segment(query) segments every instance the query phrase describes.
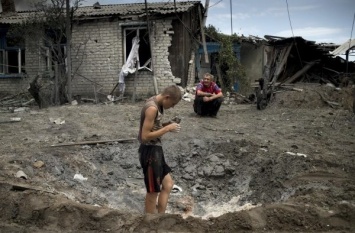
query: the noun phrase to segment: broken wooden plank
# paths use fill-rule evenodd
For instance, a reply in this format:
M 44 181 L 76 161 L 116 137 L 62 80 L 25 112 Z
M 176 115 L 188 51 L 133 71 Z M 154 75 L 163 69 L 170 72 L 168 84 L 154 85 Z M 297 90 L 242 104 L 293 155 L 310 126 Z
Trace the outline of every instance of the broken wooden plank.
M 333 108 L 337 108 L 341 105 L 339 103 L 327 100 L 320 92 L 316 91 L 320 96 L 323 102 L 327 104 L 331 107 Z
M 281 60 L 277 61 L 276 62 L 276 70 L 272 77 L 271 82 L 272 83 L 276 82 L 281 72 L 283 71 L 291 50 L 293 46 L 293 43 L 292 43 L 287 47 L 283 48 L 281 54 L 279 58 Z
M 102 102 L 102 104 L 107 104 L 119 101 L 120 100 L 126 99 L 129 97 L 117 96 L 119 97 L 112 96 L 111 98 L 113 99 L 109 101 Z
M 310 62 L 300 70 L 294 74 L 294 75 L 287 79 L 286 79 L 284 83 L 292 83 L 294 81 L 309 70 L 311 68 L 319 61 L 317 60 Z
M 22 106 L 27 106 L 36 101 L 32 98 L 32 99 L 29 100 L 24 103 L 22 103 Z
M 95 99 L 85 98 L 81 98 L 81 101 L 84 102 L 90 102 L 95 103 L 96 100 Z
M 22 119 L 18 117 L 14 117 L 12 118 L 8 119 L 10 120 L 0 121 L 0 124 L 5 123 L 14 123 L 22 121 L 20 120 Z
M 134 82 L 133 80 L 134 86 L 133 84 L 134 88 L 133 86 L 132 102 L 135 103 L 136 101 L 137 85 L 138 85 L 137 83 L 138 81 L 137 82 L 138 76 L 138 69 L 139 65 L 138 62 L 140 61 L 136 60 L 136 69 L 134 77 Z
M 251 87 L 259 87 L 260 86 L 258 81 L 256 82 L 251 83 Z M 276 82 L 274 85 L 277 86 L 281 85 L 281 82 Z M 292 86 L 295 84 L 282 84 L 283 86 L 284 85 Z M 269 83 L 269 86 L 271 86 L 272 84 L 273 83 Z
M 80 145 L 84 145 L 101 144 L 111 142 L 126 142 L 138 140 L 135 138 L 131 138 L 129 139 L 120 139 L 108 140 L 90 141 L 75 142 L 71 143 L 66 143 L 54 144 L 50 146 L 52 147 L 71 146 Z
M 280 87 L 283 88 L 290 90 L 301 92 L 304 90 L 300 88 L 290 87 L 285 86 L 281 85 Z
M 32 190 L 34 191 L 45 192 L 53 194 L 55 193 L 54 191 L 42 189 L 41 187 L 36 187 L 30 184 L 26 184 L 15 182 L 1 180 L 0 183 L 0 185 L 8 185 L 12 187 L 12 190 L 19 191 Z
M 218 63 L 216 63 L 215 66 L 216 66 L 217 74 L 219 81 L 220 82 L 222 91 L 225 91 L 226 90 L 225 87 L 223 79 L 222 74 L 220 67 Z M 217 81 L 216 79 L 215 81 Z

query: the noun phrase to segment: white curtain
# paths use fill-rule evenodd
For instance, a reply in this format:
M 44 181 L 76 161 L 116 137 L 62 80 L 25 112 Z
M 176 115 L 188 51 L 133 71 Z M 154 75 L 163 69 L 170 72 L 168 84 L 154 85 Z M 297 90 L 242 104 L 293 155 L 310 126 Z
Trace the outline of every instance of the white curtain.
M 119 74 L 119 91 L 123 94 L 125 90 L 125 84 L 124 80 L 127 75 L 136 72 L 136 62 L 139 62 L 139 56 L 138 52 L 139 46 L 139 39 L 137 36 L 132 39 L 132 47 L 128 57 L 125 64 L 123 65 Z

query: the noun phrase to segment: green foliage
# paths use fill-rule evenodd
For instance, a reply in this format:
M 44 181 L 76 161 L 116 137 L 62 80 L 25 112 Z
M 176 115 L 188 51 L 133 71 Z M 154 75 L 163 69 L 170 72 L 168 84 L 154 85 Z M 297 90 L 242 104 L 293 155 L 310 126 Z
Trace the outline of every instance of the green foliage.
M 217 30 L 214 26 L 210 25 L 205 29 L 205 31 L 209 41 L 219 42 L 221 44 L 221 48 L 216 58 L 215 62 L 220 65 L 222 78 L 225 86 L 225 91 L 233 91 L 233 87 L 234 83 L 238 83 L 238 92 L 243 94 L 247 93 L 250 89 L 250 85 L 246 77 L 245 70 L 238 59 L 236 54 L 233 49 L 233 44 L 239 44 L 242 39 L 235 34 L 231 35 L 227 35 L 223 34 Z

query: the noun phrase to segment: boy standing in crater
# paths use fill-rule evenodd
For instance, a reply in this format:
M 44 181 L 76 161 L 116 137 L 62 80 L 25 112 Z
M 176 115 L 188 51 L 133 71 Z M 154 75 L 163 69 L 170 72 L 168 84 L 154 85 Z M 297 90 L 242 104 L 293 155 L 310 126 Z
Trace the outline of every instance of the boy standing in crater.
M 180 132 L 180 125 L 175 122 L 162 123 L 162 118 L 165 110 L 173 107 L 180 101 L 182 97 L 180 89 L 175 84 L 164 89 L 161 94 L 154 96 L 147 100 L 141 111 L 140 124 L 138 139 L 140 143 L 139 154 L 140 163 L 143 170 L 145 186 L 147 191 L 145 199 L 145 213 L 165 213 L 169 196 L 174 184 L 173 180 L 170 174 L 171 168 L 166 164 L 161 143 L 161 137 L 168 132 Z M 157 199 L 158 201 L 158 205 L 156 205 Z

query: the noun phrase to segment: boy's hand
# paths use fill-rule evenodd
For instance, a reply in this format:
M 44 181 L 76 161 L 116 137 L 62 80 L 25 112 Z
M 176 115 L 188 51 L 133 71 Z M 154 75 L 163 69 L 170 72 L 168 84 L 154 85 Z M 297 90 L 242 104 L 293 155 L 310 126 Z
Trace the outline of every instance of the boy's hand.
M 164 127 L 170 124 L 175 123 L 180 124 L 181 120 L 179 117 L 175 116 L 175 117 L 170 120 L 171 121 L 165 122 L 161 125 Z
M 165 126 L 169 128 L 169 132 L 176 132 L 176 133 L 180 131 L 181 127 L 180 124 L 174 123 L 169 124 L 168 126 Z

